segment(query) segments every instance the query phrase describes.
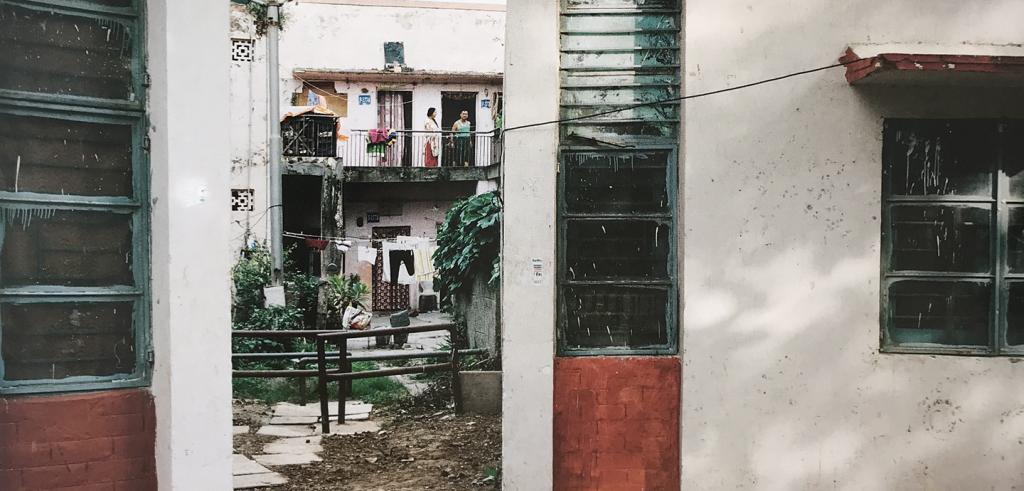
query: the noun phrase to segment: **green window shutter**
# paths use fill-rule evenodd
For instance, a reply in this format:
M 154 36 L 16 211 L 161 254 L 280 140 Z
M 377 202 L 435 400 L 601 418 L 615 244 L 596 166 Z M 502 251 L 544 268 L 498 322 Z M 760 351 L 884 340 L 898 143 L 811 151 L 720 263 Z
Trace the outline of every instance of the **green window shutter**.
M 10 51 L 0 62 L 0 394 L 85 390 L 145 385 L 149 376 L 149 171 L 146 150 L 144 18 L 136 0 L 5 1 L 0 6 L 0 42 Z
M 676 0 L 562 0 L 560 50 L 561 118 L 587 118 L 563 123 L 560 128 L 560 170 L 558 180 L 558 270 L 559 290 L 558 349 L 560 355 L 675 354 L 678 348 L 676 204 L 680 106 L 678 102 L 657 102 L 680 95 L 680 2 Z

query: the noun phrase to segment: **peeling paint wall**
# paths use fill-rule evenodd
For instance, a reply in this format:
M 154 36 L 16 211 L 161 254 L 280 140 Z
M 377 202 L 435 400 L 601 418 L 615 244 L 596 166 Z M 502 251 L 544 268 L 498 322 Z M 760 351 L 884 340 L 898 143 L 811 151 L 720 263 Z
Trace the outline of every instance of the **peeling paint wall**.
M 1010 489 L 1024 485 L 1024 393 L 1014 389 L 1024 377 L 1024 364 L 1005 358 L 951 357 L 879 354 L 879 289 L 883 117 L 1024 117 L 1024 93 L 1021 89 L 850 87 L 839 68 L 745 90 L 691 101 L 686 104 L 682 248 L 684 252 L 683 485 L 686 489 Z M 889 51 L 954 53 L 1013 49 L 997 45 L 1021 42 L 1019 25 L 1009 20 L 1024 17 L 1022 2 L 897 1 L 884 4 L 861 0 L 836 5 L 796 0 L 770 6 L 735 0 L 690 0 L 686 9 L 686 94 L 693 94 L 833 63 L 848 44 L 889 43 Z
M 969 87 L 850 87 L 838 68 L 684 103 L 679 243 L 683 258 L 681 461 L 683 490 L 1019 489 L 1024 486 L 1024 392 L 1017 390 L 1024 375 L 1024 363 L 1017 359 L 879 354 L 879 296 L 883 118 L 1024 117 L 1024 89 Z M 871 45 L 889 51 L 1022 55 L 1019 23 L 1010 20 L 1024 17 L 1024 4 L 1015 0 L 985 2 L 903 0 L 882 4 L 866 0 L 848 2 L 693 0 L 685 2 L 684 94 L 696 94 L 835 63 L 848 45 Z M 505 224 L 503 240 L 504 397 L 504 489 L 551 489 L 550 377 L 553 289 L 546 277 L 532 284 L 529 265 L 534 256 L 546 267 L 555 245 L 552 225 L 555 148 L 543 127 L 506 134 L 506 163 L 520 172 L 504 174 Z M 557 14 L 546 1 L 510 1 L 506 93 L 508 126 L 552 119 L 557 97 Z

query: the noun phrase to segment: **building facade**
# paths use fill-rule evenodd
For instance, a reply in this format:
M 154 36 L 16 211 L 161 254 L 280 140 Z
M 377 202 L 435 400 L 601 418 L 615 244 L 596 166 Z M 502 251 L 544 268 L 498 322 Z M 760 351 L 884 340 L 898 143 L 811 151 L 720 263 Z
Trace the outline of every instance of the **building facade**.
M 0 5 L 0 39 L 7 50 L 0 62 L 0 228 L 0 489 L 229 489 L 230 485 L 230 289 L 226 248 L 229 171 L 222 163 L 228 158 L 228 71 L 222 55 L 229 47 L 227 8 L 213 10 L 203 1 L 150 2 L 130 0 L 90 2 L 56 1 L 9 1 Z
M 373 310 L 390 311 L 419 306 L 420 285 L 399 285 L 386 281 L 382 259 L 372 263 L 358 261 L 355 248 L 377 246 L 402 234 L 431 239 L 454 201 L 497 187 L 500 153 L 501 95 L 504 48 L 504 5 L 500 2 L 357 2 L 341 0 L 287 4 L 280 48 L 281 105 L 286 114 L 297 114 L 319 105 L 318 113 L 336 120 L 337 140 L 331 138 L 318 150 L 289 138 L 291 127 L 306 127 L 302 121 L 285 129 L 283 196 L 285 240 L 298 267 L 317 275 L 335 261 L 343 274 L 356 274 L 373 289 Z M 232 112 L 237 123 L 232 130 L 233 252 L 254 241 L 265 241 L 269 232 L 267 188 L 266 47 L 247 8 L 234 6 L 231 25 L 235 54 L 232 63 Z M 307 239 L 343 237 L 354 244 L 349 254 L 325 254 L 309 248 Z M 468 137 L 451 133 L 464 110 L 468 121 Z M 387 142 L 375 147 L 370 140 L 378 132 L 385 134 Z M 434 126 L 428 126 L 427 112 L 434 108 Z
M 727 1 L 526 0 L 509 3 L 505 91 L 505 166 L 503 249 L 503 485 L 505 489 L 1011 489 L 1024 483 L 1024 398 L 1012 388 L 1024 373 L 1016 270 L 1017 194 L 1024 96 L 1018 30 L 1006 20 L 1023 15 L 1021 3 L 897 2 L 881 10 L 861 1 L 830 9 L 810 2 L 790 2 L 782 8 Z M 747 87 L 739 86 L 786 75 L 791 77 Z

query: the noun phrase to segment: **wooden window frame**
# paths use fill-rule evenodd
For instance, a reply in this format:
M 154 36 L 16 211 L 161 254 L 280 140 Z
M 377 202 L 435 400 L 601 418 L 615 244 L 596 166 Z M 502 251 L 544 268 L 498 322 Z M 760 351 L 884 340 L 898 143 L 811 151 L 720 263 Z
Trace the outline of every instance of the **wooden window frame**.
M 0 191 L 0 208 L 105 212 L 131 215 L 133 285 L 115 285 L 96 287 L 76 287 L 45 285 L 0 288 L 0 304 L 19 304 L 133 302 L 132 329 L 134 337 L 135 364 L 132 373 L 103 376 L 75 376 L 59 379 L 4 380 L 4 363 L 0 357 L 0 395 L 65 392 L 145 386 L 150 383 L 152 360 L 150 323 L 151 313 L 150 268 L 150 229 L 148 126 L 146 107 L 148 76 L 146 70 L 145 1 L 133 0 L 130 7 L 111 7 L 80 0 L 8 0 L 7 5 L 47 12 L 120 22 L 129 29 L 132 43 L 131 50 L 132 96 L 130 100 L 38 93 L 0 88 L 0 113 L 19 116 L 40 117 L 69 121 L 129 125 L 132 133 L 132 196 L 92 196 Z M 0 222 L 0 248 L 6 225 Z M 0 325 L 0 348 L 3 342 Z
M 1008 138 L 1006 130 L 1009 124 L 1024 128 L 1024 120 L 951 118 L 936 119 L 914 118 L 887 118 L 883 124 L 882 175 L 882 190 L 880 312 L 880 351 L 884 353 L 941 355 L 994 356 L 1024 356 L 1024 346 L 1008 346 L 1006 340 L 1009 293 L 1008 286 L 1012 281 L 1024 282 L 1024 273 L 1009 273 L 1007 255 L 1009 212 L 1011 207 L 1024 205 L 1024 197 L 1013 199 L 1009 193 L 1009 177 L 1003 172 Z M 951 123 L 969 123 L 990 125 L 1000 135 L 995 159 L 990 170 L 991 188 L 990 197 L 950 195 L 892 195 L 889 180 L 891 169 L 886 146 L 890 144 L 889 133 L 893 125 L 902 125 L 916 122 Z M 925 205 L 983 205 L 989 207 L 991 222 L 989 229 L 990 269 L 989 273 L 957 273 L 922 271 L 891 271 L 892 255 L 892 242 L 890 237 L 891 215 L 893 206 L 910 204 Z M 897 343 L 892 338 L 890 287 L 895 282 L 915 279 L 971 283 L 990 282 L 988 346 L 949 345 L 930 343 Z

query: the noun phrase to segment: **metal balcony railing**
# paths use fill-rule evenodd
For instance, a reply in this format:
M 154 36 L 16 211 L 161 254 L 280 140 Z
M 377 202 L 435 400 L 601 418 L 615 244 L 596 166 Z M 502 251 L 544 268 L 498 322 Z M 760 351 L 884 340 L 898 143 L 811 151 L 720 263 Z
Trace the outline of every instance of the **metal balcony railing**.
M 499 163 L 501 150 L 500 131 L 483 132 L 459 133 L 448 131 L 436 132 L 403 130 L 395 131 L 396 137 L 389 143 L 370 143 L 369 137 L 371 130 L 349 130 L 348 134 L 349 138 L 347 142 L 339 142 L 338 153 L 346 167 L 480 167 Z M 436 165 L 428 157 L 426 153 L 428 143 L 439 147 L 432 153 L 436 155 Z

